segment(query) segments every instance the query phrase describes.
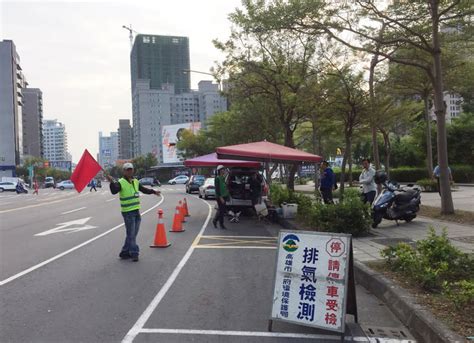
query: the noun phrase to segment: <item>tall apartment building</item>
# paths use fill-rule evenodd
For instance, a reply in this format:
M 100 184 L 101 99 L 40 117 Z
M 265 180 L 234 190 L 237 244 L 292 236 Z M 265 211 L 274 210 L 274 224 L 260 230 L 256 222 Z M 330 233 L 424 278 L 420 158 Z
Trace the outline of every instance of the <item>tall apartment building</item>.
M 462 108 L 463 98 L 459 94 L 447 91 L 443 92 L 443 98 L 446 108 L 446 123 L 450 123 L 452 119 L 458 117 L 462 112 Z M 434 105 L 431 110 L 431 116 L 433 120 L 436 120 L 436 115 L 434 112 Z
M 118 159 L 133 159 L 133 133 L 132 128 L 130 124 L 130 120 L 126 119 L 119 119 L 118 138 Z
M 22 127 L 23 119 L 22 115 L 23 99 L 22 90 L 27 84 L 20 65 L 20 58 L 16 50 L 15 44 L 10 40 L 5 40 L 0 42 L 0 176 L 13 176 L 15 172 L 15 168 L 20 162 L 23 157 L 23 134 Z
M 203 124 L 216 113 L 226 111 L 227 109 L 227 101 L 219 92 L 218 85 L 208 81 L 200 81 L 198 90 L 176 94 L 172 84 L 163 84 L 161 89 L 150 89 L 150 80 L 139 80 L 134 91 L 132 101 L 134 149 L 135 156 L 152 153 L 157 157 L 160 163 L 163 163 L 162 138 L 162 128 L 166 125 L 178 124 L 192 122 L 202 122 Z
M 51 161 L 68 161 L 72 158 L 68 151 L 67 132 L 64 124 L 55 119 L 56 120 L 43 120 L 43 133 L 44 155 L 44 159 Z
M 98 161 L 100 165 L 104 168 L 109 168 L 115 166 L 118 158 L 119 150 L 118 139 L 119 141 L 119 136 L 117 132 L 111 132 L 109 136 L 104 136 L 102 132 L 99 132 L 99 148 Z
M 184 71 L 190 69 L 189 41 L 188 37 L 151 35 L 147 34 L 138 34 L 135 39 L 131 54 L 131 71 L 132 93 L 135 89 L 138 80 L 150 79 L 150 89 L 161 89 L 162 84 L 169 83 L 175 86 L 176 93 L 188 92 L 190 89 L 190 74 Z
M 22 91 L 24 103 L 23 112 L 23 150 L 25 156 L 43 157 L 43 99 L 41 90 L 37 88 L 24 88 Z

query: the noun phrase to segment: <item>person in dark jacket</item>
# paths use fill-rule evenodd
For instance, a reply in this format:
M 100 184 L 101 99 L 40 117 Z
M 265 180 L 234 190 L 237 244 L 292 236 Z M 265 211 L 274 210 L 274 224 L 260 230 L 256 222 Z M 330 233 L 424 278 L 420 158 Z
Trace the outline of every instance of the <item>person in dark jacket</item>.
M 261 203 L 262 189 L 262 178 L 260 174 L 258 173 L 254 173 L 251 177 L 249 181 L 251 196 L 252 205 L 254 206 Z
M 230 194 L 226 182 L 226 168 L 222 165 L 217 166 L 217 175 L 214 181 L 215 183 L 215 192 L 216 200 L 218 205 L 218 209 L 213 220 L 213 224 L 216 229 L 217 227 L 217 222 L 219 222 L 221 229 L 226 229 L 224 222 L 224 216 L 226 212 L 226 202 L 229 198 Z
M 335 179 L 335 175 L 333 171 L 329 166 L 329 164 L 327 161 L 323 161 L 321 165 L 321 175 L 320 190 L 325 204 L 334 204 L 333 199 L 332 192 L 333 188 L 336 188 L 337 186 Z
M 144 187 L 140 184 L 138 180 L 133 177 L 134 171 L 132 163 L 125 163 L 123 166 L 123 177 L 116 181 L 110 175 L 106 175 L 106 177 L 110 182 L 110 189 L 112 194 L 115 194 L 119 193 L 120 197 L 121 212 L 124 220 L 126 231 L 126 237 L 125 242 L 119 255 L 120 259 L 126 259 L 130 258 L 136 263 L 139 259 L 139 247 L 136 243 L 136 239 L 139 229 L 141 220 L 139 192 L 146 194 L 151 194 L 160 195 L 160 191 Z

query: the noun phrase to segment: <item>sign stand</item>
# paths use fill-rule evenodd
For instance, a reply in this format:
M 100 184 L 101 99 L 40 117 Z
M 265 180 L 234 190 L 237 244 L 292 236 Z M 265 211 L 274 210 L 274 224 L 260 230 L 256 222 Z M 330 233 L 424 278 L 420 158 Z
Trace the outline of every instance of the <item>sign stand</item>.
M 272 333 L 274 320 L 283 321 L 299 325 L 303 325 L 329 331 L 336 331 L 344 343 L 346 314 L 350 314 L 354 316 L 355 323 L 358 323 L 358 314 L 356 296 L 352 239 L 351 235 L 346 234 L 281 230 L 279 234 L 279 243 L 276 261 L 276 268 L 271 318 L 268 322 L 268 331 Z

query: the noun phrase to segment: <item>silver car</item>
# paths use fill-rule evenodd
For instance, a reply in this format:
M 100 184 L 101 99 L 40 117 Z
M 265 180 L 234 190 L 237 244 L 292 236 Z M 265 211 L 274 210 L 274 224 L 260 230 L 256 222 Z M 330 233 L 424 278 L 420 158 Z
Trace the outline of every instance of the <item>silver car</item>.
M 199 187 L 199 197 L 202 198 L 207 199 L 210 197 L 216 198 L 215 197 L 215 179 L 213 178 L 207 178 L 204 183 L 204 184 Z
M 59 188 L 60 190 L 69 189 L 74 189 L 74 183 L 70 180 L 64 180 L 66 181 L 62 181 L 58 183 L 57 182 L 56 188 Z
M 179 184 L 185 184 L 189 181 L 189 177 L 185 175 L 180 175 L 168 181 L 168 184 L 172 185 Z

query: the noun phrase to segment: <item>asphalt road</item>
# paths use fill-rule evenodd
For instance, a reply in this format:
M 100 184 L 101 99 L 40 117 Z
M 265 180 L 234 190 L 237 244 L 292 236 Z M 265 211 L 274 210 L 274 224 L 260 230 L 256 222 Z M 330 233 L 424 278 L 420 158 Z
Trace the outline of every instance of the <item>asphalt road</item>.
M 142 222 L 138 239 L 141 250 L 139 263 L 117 259 L 125 236 L 117 196 L 111 195 L 106 184 L 97 193 L 86 190 L 79 194 L 71 190 L 40 190 L 40 196 L 0 193 L 0 342 L 201 342 L 295 342 L 304 341 L 333 342 L 337 338 L 310 328 L 275 322 L 273 333 L 266 332 L 270 311 L 278 226 L 245 218 L 238 224 L 228 224 L 229 230 L 215 230 L 209 220 L 215 203 L 184 194 L 184 186 L 162 186 L 162 196 L 142 195 Z M 360 323 L 372 327 L 391 327 L 407 331 L 386 307 L 359 285 L 357 291 Z M 180 233 L 167 233 L 171 246 L 165 249 L 151 249 L 157 221 L 157 208 L 164 210 L 166 230 L 170 230 L 175 206 L 186 196 L 191 214 L 184 226 L 187 231 Z M 364 335 L 359 326 L 350 323 L 346 332 L 362 339 Z

